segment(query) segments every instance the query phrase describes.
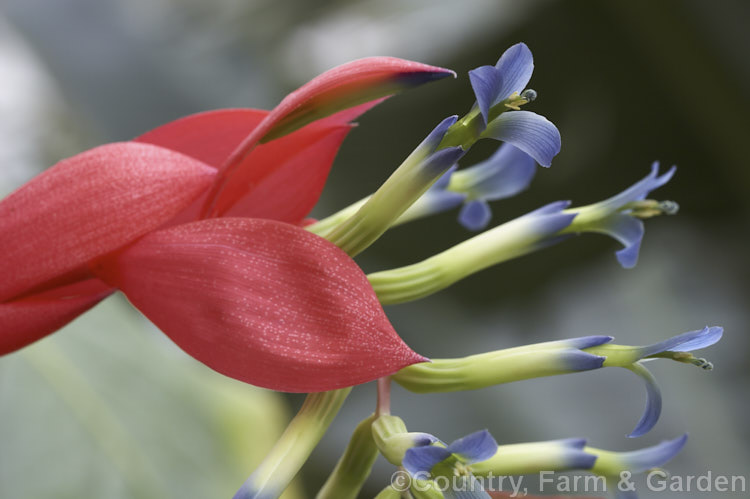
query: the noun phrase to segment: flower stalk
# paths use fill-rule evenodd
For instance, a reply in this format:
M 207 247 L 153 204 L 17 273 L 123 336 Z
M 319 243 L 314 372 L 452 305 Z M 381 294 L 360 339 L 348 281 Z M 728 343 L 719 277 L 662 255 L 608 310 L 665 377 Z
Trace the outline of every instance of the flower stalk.
M 315 499 L 356 499 L 364 483 L 369 476 L 373 465 L 378 455 L 378 449 L 373 438 L 372 425 L 377 418 L 377 414 L 373 414 L 363 421 L 356 427 L 344 453 L 337 463 L 333 471 L 317 495 Z
M 277 497 L 283 492 L 302 466 L 325 433 L 351 390 L 351 388 L 309 394 L 299 412 L 292 420 L 282 435 L 262 463 L 246 481 L 234 496 L 234 499 L 257 499 L 271 497 Z

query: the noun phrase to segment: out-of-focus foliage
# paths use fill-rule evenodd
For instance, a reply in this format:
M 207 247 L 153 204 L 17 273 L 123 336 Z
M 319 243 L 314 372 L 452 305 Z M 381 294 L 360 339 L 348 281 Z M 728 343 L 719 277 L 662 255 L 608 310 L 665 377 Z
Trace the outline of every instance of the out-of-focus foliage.
M 70 327 L 30 348 L 4 358 L 0 366 L 0 437 L 0 497 L 17 498 L 47 497 L 66 498 L 181 498 L 229 497 L 274 443 L 288 419 L 287 407 L 275 393 L 251 387 L 221 376 L 176 350 L 119 297 L 111 298 Z M 288 498 L 298 497 L 292 491 Z

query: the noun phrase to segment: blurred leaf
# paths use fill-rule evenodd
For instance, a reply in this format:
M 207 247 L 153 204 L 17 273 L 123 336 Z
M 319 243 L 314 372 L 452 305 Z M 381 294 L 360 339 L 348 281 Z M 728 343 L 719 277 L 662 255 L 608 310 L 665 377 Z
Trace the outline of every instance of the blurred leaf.
M 182 498 L 231 497 L 276 440 L 290 416 L 278 395 L 225 378 L 183 354 L 118 297 L 107 301 L 63 331 L 20 352 L 0 359 L 0 497 L 111 498 Z M 292 490 L 283 497 L 290 499 L 300 496 Z

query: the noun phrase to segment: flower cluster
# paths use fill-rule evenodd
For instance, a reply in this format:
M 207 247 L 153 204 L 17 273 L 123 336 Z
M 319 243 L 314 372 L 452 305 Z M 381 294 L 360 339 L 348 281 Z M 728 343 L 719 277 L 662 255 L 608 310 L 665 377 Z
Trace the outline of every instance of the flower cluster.
M 354 385 L 378 379 L 377 411 L 357 426 L 349 446 L 317 497 L 355 498 L 379 454 L 428 485 L 405 493 L 389 485 L 377 497 L 450 497 L 450 493 L 428 486 L 435 476 L 462 476 L 468 481 L 488 474 L 517 475 L 547 470 L 586 470 L 612 481 L 622 471 L 639 472 L 665 464 L 686 444 L 685 436 L 637 451 L 620 453 L 589 447 L 584 439 L 499 445 L 486 429 L 447 444 L 431 434 L 407 431 L 404 421 L 390 414 L 390 380 L 414 392 L 469 390 L 526 379 L 613 367 L 625 367 L 647 382 L 647 408 L 630 437 L 644 436 L 656 423 L 661 411 L 661 394 L 644 361 L 665 358 L 710 369 L 712 364 L 689 353 L 720 341 L 721 327 L 708 327 L 640 348 L 614 344 L 611 336 L 589 336 L 433 361 L 411 350 L 394 330 L 381 306 L 423 298 L 490 266 L 560 243 L 578 233 L 608 234 L 624 246 L 615 254 L 622 267 L 634 267 L 644 233 L 643 219 L 678 211 L 675 202 L 648 199 L 649 193 L 670 181 L 675 167 L 660 176 L 658 162 L 644 179 L 609 199 L 576 209 L 566 201 L 551 202 L 525 215 L 490 228 L 441 253 L 408 266 L 365 275 L 352 259 L 394 226 L 460 207 L 457 220 L 469 230 L 482 231 L 492 222 L 490 202 L 518 194 L 530 186 L 538 164 L 548 168 L 562 147 L 559 131 L 547 118 L 522 108 L 536 99 L 538 92 L 526 87 L 533 73 L 533 57 L 522 42 L 508 49 L 494 66 L 481 66 L 468 74 L 477 101 L 466 115 L 442 120 L 372 195 L 318 222 L 306 218 L 320 194 L 337 151 L 358 116 L 399 91 L 454 74 L 442 68 L 386 57 L 363 59 L 329 70 L 289 95 L 272 111 L 240 109 L 210 111 L 175 120 L 127 142 L 104 145 L 63 160 L 0 202 L 0 272 L 0 354 L 11 353 L 55 331 L 117 290 L 188 354 L 229 377 L 274 390 L 311 393 L 276 446 L 235 495 L 236 499 L 278 497 L 307 459 Z M 465 166 L 462 157 L 478 140 L 502 142 L 486 162 Z M 462 497 L 490 498 L 484 489 Z

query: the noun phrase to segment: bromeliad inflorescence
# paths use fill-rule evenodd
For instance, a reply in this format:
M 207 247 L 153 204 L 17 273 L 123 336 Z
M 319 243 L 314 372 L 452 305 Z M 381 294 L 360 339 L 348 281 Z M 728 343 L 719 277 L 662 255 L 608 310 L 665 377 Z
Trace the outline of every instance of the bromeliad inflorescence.
M 526 87 L 533 72 L 533 58 L 526 44 L 510 47 L 494 66 L 483 66 L 468 73 L 477 101 L 464 117 L 451 116 L 439 123 L 374 194 L 318 222 L 305 219 L 320 194 L 336 152 L 358 116 L 396 92 L 453 74 L 450 70 L 392 58 L 365 58 L 324 73 L 288 96 L 271 112 L 247 109 L 209 111 L 171 122 L 128 142 L 101 146 L 60 162 L 0 202 L 0 272 L 0 354 L 13 352 L 56 330 L 118 290 L 186 352 L 217 371 L 241 381 L 281 391 L 312 392 L 271 453 L 239 489 L 235 499 L 278 497 L 303 465 L 355 385 L 378 379 L 378 408 L 356 428 L 350 444 L 317 497 L 341 499 L 357 497 L 378 454 L 413 477 L 407 488 L 386 487 L 377 497 L 460 497 L 454 489 L 439 488 L 438 478 L 459 477 L 463 497 L 489 497 L 481 478 L 489 474 L 518 475 L 543 471 L 588 470 L 610 483 L 621 471 L 638 472 L 667 463 L 685 444 L 685 436 L 635 452 L 617 453 L 589 447 L 583 439 L 499 445 L 486 429 L 447 444 L 431 434 L 407 431 L 404 421 L 390 414 L 390 379 L 415 392 L 470 390 L 525 379 L 613 367 L 628 368 L 647 382 L 647 411 L 630 436 L 642 436 L 654 426 L 661 412 L 661 395 L 644 361 L 663 357 L 709 369 L 711 364 L 689 352 L 715 344 L 723 334 L 720 327 L 705 328 L 641 348 L 612 344 L 611 336 L 590 336 L 432 361 L 410 349 L 391 326 L 381 305 L 411 301 L 430 295 L 482 269 L 560 243 L 574 234 L 607 233 L 625 246 L 615 255 L 624 268 L 635 266 L 644 231 L 642 219 L 677 212 L 676 203 L 646 199 L 650 192 L 669 182 L 675 168 L 660 176 L 657 163 L 647 177 L 621 193 L 599 203 L 572 209 L 567 201 L 554 202 L 481 233 L 420 263 L 365 275 L 352 259 L 394 226 L 460 207 L 458 221 L 469 230 L 482 231 L 493 219 L 489 203 L 526 190 L 540 165 L 548 167 L 561 148 L 560 132 L 549 120 L 524 108 L 537 98 L 537 92 Z M 477 141 L 488 139 L 503 142 L 489 159 L 471 167 L 461 158 Z

